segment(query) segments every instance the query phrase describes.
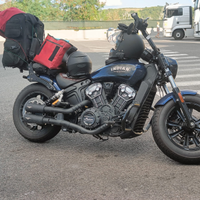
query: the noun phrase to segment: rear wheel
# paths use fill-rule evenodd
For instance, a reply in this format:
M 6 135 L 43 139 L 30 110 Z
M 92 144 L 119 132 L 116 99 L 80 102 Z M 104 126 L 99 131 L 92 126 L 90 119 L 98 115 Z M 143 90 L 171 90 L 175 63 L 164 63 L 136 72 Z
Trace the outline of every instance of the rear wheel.
M 28 111 L 25 110 L 26 104 L 32 101 L 36 102 L 38 104 L 44 104 L 45 100 L 52 96 L 52 92 L 42 85 L 38 84 L 32 84 L 23 89 L 18 96 L 15 101 L 13 109 L 13 118 L 15 126 L 19 133 L 25 138 L 33 142 L 44 142 L 48 140 L 49 140 L 57 135 L 61 128 L 60 126 L 43 125 L 39 125 L 34 123 L 26 123 L 23 119 L 24 114 Z M 40 113 L 38 113 L 38 115 L 43 115 Z
M 181 163 L 188 164 L 195 164 L 200 163 L 200 95 L 193 96 L 185 96 L 185 100 L 186 102 L 192 117 L 195 124 L 195 128 L 191 129 L 188 127 L 184 126 L 184 118 L 182 113 L 178 106 L 174 102 L 173 100 L 169 101 L 165 106 L 158 107 L 155 112 L 152 123 L 152 131 L 154 139 L 156 143 L 163 153 L 172 159 Z

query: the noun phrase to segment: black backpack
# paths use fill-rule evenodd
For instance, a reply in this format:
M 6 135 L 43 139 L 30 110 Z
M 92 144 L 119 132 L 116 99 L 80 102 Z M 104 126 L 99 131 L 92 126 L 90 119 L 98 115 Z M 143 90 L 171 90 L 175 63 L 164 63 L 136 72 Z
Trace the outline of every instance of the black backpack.
M 4 44 L 4 51 L 2 61 L 4 67 L 13 67 L 13 68 L 17 67 L 22 71 L 25 69 L 27 69 L 27 65 L 32 61 L 36 53 L 43 41 L 44 31 L 44 25 L 36 16 L 26 13 L 21 13 L 15 15 L 8 20 L 6 24 L 5 32 L 5 36 L 6 40 Z

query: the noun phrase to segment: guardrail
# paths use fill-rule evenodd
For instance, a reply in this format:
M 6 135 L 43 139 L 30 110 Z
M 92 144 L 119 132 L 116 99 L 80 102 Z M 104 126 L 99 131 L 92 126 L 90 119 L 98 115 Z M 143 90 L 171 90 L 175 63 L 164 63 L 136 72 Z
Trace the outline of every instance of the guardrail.
M 129 19 L 131 20 L 126 20 L 108 21 L 70 21 L 72 22 L 66 21 L 51 21 L 43 22 L 46 30 L 83 30 L 100 29 L 107 29 L 111 27 L 116 28 L 118 25 L 118 23 L 123 23 L 129 25 L 132 21 L 133 23 L 133 19 Z M 161 20 L 148 20 L 148 27 L 151 28 L 155 28 L 157 24 L 158 21 L 159 21 L 161 25 Z

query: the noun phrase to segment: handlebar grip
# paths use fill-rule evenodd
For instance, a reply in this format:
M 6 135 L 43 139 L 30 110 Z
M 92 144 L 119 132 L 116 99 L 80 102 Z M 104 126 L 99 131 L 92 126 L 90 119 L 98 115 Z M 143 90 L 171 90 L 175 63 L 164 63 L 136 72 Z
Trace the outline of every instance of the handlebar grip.
M 131 16 L 135 21 L 138 17 L 137 13 L 132 13 Z

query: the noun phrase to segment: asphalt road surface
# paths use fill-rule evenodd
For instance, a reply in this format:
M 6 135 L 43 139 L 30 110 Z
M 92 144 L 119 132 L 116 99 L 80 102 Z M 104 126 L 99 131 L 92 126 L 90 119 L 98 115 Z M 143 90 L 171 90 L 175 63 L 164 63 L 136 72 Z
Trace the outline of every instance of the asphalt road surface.
M 200 166 L 196 165 L 182 165 L 166 157 L 157 147 L 154 141 L 150 130 L 141 136 L 134 139 L 126 140 L 122 140 L 118 138 L 111 138 L 107 141 L 103 142 L 98 140 L 91 136 L 61 132 L 53 139 L 43 144 L 37 144 L 29 142 L 20 136 L 14 126 L 12 118 L 12 109 L 15 99 L 20 91 L 30 83 L 23 79 L 21 74 L 18 69 L 3 68 L 0 64 L 0 129 L 0 200 L 89 200 L 163 200 L 167 199 L 182 200 L 184 199 L 195 200 L 199 199 Z M 163 52 L 170 57 L 177 59 L 179 66 L 179 71 L 177 77 L 177 84 L 182 89 L 200 90 L 200 42 L 193 39 L 187 39 L 180 41 L 160 38 L 155 40 L 156 43 Z M 93 62 L 93 71 L 103 66 L 108 55 L 109 50 L 112 46 L 106 41 L 70 41 L 82 51 L 86 52 L 91 58 Z M 2 56 L 3 43 L 0 43 L 0 60 Z

